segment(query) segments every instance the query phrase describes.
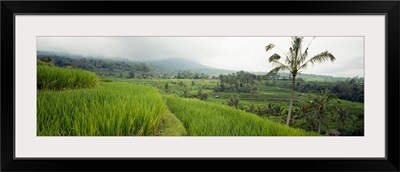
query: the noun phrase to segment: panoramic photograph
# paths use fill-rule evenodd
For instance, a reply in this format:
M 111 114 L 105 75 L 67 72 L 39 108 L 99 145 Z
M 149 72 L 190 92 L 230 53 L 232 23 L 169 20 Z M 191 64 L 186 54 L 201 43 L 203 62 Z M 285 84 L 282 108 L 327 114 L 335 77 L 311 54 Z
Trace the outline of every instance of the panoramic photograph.
M 324 37 L 314 36 L 260 37 L 121 37 L 36 37 L 37 99 L 36 130 L 37 136 L 317 136 L 364 136 L 364 37 Z

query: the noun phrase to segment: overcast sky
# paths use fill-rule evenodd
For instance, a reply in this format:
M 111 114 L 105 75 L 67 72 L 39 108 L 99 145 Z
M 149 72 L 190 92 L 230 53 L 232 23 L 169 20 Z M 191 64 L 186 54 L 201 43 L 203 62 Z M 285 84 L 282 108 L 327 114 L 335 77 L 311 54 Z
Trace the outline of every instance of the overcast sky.
M 286 53 L 291 45 L 291 37 L 37 37 L 37 49 L 43 51 L 64 52 L 86 56 L 100 56 L 110 58 L 126 58 L 138 61 L 172 58 L 182 58 L 191 60 L 201 64 L 216 68 L 234 70 L 241 70 L 259 72 L 267 72 L 273 68 L 272 64 L 268 63 L 268 59 L 274 52 L 284 56 L 276 47 L 267 53 L 265 50 L 265 46 L 272 42 Z M 310 66 L 301 73 L 349 77 L 358 76 L 363 78 L 364 68 L 364 41 L 363 37 L 316 37 L 312 42 L 309 48 L 309 58 L 323 51 L 330 51 L 336 58 L 335 62 L 327 62 Z M 305 37 L 303 43 L 303 51 L 312 39 L 312 37 Z

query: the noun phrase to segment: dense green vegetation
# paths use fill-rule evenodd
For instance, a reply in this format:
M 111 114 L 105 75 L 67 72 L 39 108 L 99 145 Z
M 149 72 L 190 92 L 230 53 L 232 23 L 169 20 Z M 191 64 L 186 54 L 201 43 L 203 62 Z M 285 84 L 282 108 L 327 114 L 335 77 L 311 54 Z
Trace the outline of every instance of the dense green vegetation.
M 297 74 L 302 70 L 305 70 L 308 66 L 313 65 L 317 63 L 322 63 L 326 61 L 336 61 L 334 55 L 327 51 L 319 53 L 308 59 L 308 50 L 310 45 L 312 41 L 308 44 L 304 51 L 302 50 L 303 46 L 303 41 L 304 37 L 292 37 L 292 44 L 287 53 L 283 52 L 279 47 L 280 52 L 283 56 L 284 62 L 280 61 L 281 55 L 275 53 L 270 56 L 268 61 L 276 66 L 266 75 L 268 75 L 282 71 L 289 71 L 291 78 L 292 78 L 290 103 L 288 113 L 286 125 L 288 126 L 290 125 L 293 102 L 295 83 Z M 271 43 L 265 47 L 266 52 L 268 52 L 277 46 Z
M 107 60 L 61 57 L 63 56 L 38 56 L 37 77 L 37 132 L 38 136 L 143 136 L 253 136 L 257 135 L 274 136 L 285 136 L 316 135 L 320 133 L 324 135 L 364 135 L 364 87 L 362 78 L 350 78 L 328 81 L 297 78 L 291 99 L 292 77 L 282 78 L 276 73 L 272 75 L 258 74 L 242 71 L 211 76 L 205 74 L 184 70 L 168 73 L 157 71 L 149 64 Z M 293 100 L 292 113 L 289 122 L 290 128 L 283 124 L 287 123 L 290 100 Z
M 96 87 L 98 83 L 98 79 L 95 73 L 79 69 L 61 68 L 51 66 L 47 65 L 37 65 L 37 89 L 62 90 L 68 89 L 85 88 L 91 88 Z
M 275 123 L 261 118 L 253 114 L 238 110 L 227 106 L 223 106 L 194 99 L 183 99 L 176 96 L 165 96 L 167 104 L 169 108 L 183 123 L 189 135 L 194 136 L 305 136 L 303 135 L 313 136 L 317 135 L 316 133 L 308 132 L 298 129 L 289 128 L 279 123 Z
M 160 127 L 160 135 L 158 136 L 187 136 L 187 132 L 182 122 L 173 114 L 168 110 L 167 112 L 166 112 Z
M 264 86 L 261 82 L 257 84 L 259 88 L 257 93 L 215 92 L 213 85 L 218 85 L 219 81 L 210 79 L 206 80 L 176 79 L 132 79 L 128 80 L 116 78 L 113 78 L 115 82 L 129 82 L 138 85 L 146 85 L 158 88 L 161 94 L 174 94 L 184 98 L 194 98 L 205 101 L 227 106 L 231 106 L 243 111 L 255 114 L 265 119 L 280 123 L 286 122 L 290 93 L 290 89 L 268 86 Z M 341 135 L 363 135 L 364 121 L 364 112 L 363 103 L 354 102 L 338 99 L 334 99 L 327 102 L 335 107 L 329 110 L 322 122 L 322 134 L 328 134 L 333 130 L 340 131 Z M 308 102 L 314 98 L 317 94 L 313 92 L 309 93 L 300 93 L 295 91 L 293 117 L 291 121 L 291 126 L 295 128 L 301 128 L 310 131 L 317 131 L 312 122 L 307 120 L 309 116 L 310 112 L 314 112 L 313 108 L 306 110 L 303 109 L 308 106 Z M 344 127 L 340 118 L 340 110 L 345 112 L 346 116 L 347 125 Z M 206 95 L 206 99 L 199 96 L 199 92 Z M 168 83 L 168 92 L 164 89 Z
M 310 93 L 316 90 L 321 90 L 328 89 L 339 98 L 345 100 L 364 103 L 364 83 L 362 78 L 353 77 L 355 78 L 348 78 L 344 80 L 333 82 L 311 81 L 306 81 L 301 78 L 297 79 L 296 82 L 295 91 L 306 93 Z M 267 86 L 283 88 L 287 89 L 291 89 L 290 79 L 273 79 L 265 81 L 265 85 Z
M 144 86 L 139 86 L 127 83 L 109 83 L 101 82 L 100 86 L 95 89 L 83 89 L 63 91 L 38 91 L 37 96 L 37 135 L 40 136 L 137 136 L 160 135 L 159 127 L 162 121 L 167 112 L 167 109 L 163 100 L 155 88 Z

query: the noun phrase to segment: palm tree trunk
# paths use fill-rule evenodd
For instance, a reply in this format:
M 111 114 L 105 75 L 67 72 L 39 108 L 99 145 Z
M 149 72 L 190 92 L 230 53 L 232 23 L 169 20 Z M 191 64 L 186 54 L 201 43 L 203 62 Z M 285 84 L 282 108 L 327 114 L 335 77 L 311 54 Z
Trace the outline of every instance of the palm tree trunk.
M 322 120 L 320 115 L 319 120 L 318 133 L 319 135 L 321 132 L 322 124 Z
M 289 126 L 291 117 L 291 113 L 293 104 L 294 88 L 295 84 L 295 79 L 296 75 L 293 75 L 292 82 L 292 88 L 291 93 L 290 104 L 288 114 L 286 125 L 287 126 Z

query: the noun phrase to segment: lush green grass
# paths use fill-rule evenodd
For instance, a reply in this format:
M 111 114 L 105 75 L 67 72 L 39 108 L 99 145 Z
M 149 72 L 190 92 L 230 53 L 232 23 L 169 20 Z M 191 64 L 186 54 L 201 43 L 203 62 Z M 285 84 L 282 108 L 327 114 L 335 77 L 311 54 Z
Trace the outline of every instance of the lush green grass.
M 37 135 L 40 136 L 139 136 L 160 135 L 159 129 L 163 119 L 168 111 L 161 96 L 155 88 L 125 83 L 103 82 L 95 89 L 82 89 L 62 91 L 38 91 L 37 96 Z
M 79 69 L 65 68 L 61 68 L 45 65 L 37 65 L 37 89 L 54 90 L 64 90 L 68 89 L 87 88 L 92 88 L 98 86 L 99 80 L 96 75 L 96 74 L 91 72 Z
M 218 80 L 205 80 L 201 79 L 197 80 L 193 79 L 132 79 L 110 78 L 117 81 L 133 83 L 137 85 L 146 85 L 153 86 L 159 89 L 161 94 L 165 94 L 164 87 L 167 82 L 172 94 L 181 95 L 184 89 L 188 89 L 190 92 L 190 94 L 195 94 L 200 89 L 202 89 L 204 93 L 208 94 L 208 102 L 214 102 L 220 104 L 227 104 L 228 97 L 234 96 L 238 96 L 240 99 L 240 103 L 246 105 L 253 104 L 257 106 L 264 106 L 269 103 L 275 104 L 287 109 L 289 108 L 290 96 L 291 90 L 289 89 L 261 85 L 260 83 L 259 88 L 259 93 L 243 93 L 221 92 L 215 92 L 211 89 L 220 81 Z M 362 103 L 346 101 L 347 100 L 340 100 L 341 104 L 333 103 L 336 105 L 346 107 L 351 113 L 360 116 L 364 115 L 363 108 L 364 104 Z M 307 98 L 307 93 L 300 93 L 296 91 L 294 93 L 294 99 L 293 103 L 296 108 L 301 104 L 298 100 L 302 100 Z M 186 85 L 185 87 L 179 86 L 180 81 Z M 278 82 L 288 82 L 290 81 L 275 80 Z M 195 84 L 193 87 L 190 83 L 195 80 Z M 219 98 L 215 98 L 218 94 Z M 299 94 L 304 94 L 300 97 Z
M 217 105 L 223 105 L 227 106 L 227 101 L 230 96 L 238 96 L 243 107 L 246 107 L 252 104 L 258 107 L 264 107 L 269 103 L 275 104 L 287 110 L 289 108 L 290 94 L 290 90 L 288 89 L 269 86 L 265 86 L 259 83 L 259 93 L 243 93 L 221 92 L 214 92 L 212 88 L 218 84 L 219 80 L 207 80 L 199 79 L 201 80 L 189 79 L 132 79 L 110 78 L 104 78 L 113 80 L 115 82 L 127 82 L 136 85 L 141 85 L 150 86 L 158 89 L 160 94 L 166 95 L 164 87 L 167 82 L 171 91 L 169 94 L 183 95 L 183 90 L 189 90 L 190 94 L 196 94 L 200 88 L 204 93 L 208 93 L 208 97 L 207 102 L 211 102 Z M 350 101 L 340 100 L 340 105 L 336 101 L 332 101 L 333 104 L 338 107 L 345 107 L 349 112 L 350 116 L 348 124 L 350 124 L 345 128 L 349 130 L 358 130 L 364 128 L 364 104 Z M 332 115 L 328 112 L 328 118 L 337 120 L 328 120 L 328 125 L 323 127 L 324 130 L 341 128 L 342 124 L 336 119 L 338 115 Z M 295 98 L 293 103 L 294 109 L 299 108 L 301 102 L 307 99 L 307 93 L 301 93 L 304 95 L 300 96 L 298 92 L 295 92 Z M 268 119 L 278 122 L 283 122 L 280 115 L 279 117 L 271 117 Z M 298 123 L 294 123 L 293 127 L 303 127 Z M 192 85 L 192 81 L 194 81 L 195 85 Z M 184 83 L 183 87 L 180 82 Z M 218 95 L 218 98 L 214 97 Z
M 180 98 L 176 96 L 164 95 L 167 104 L 171 112 L 175 114 L 183 123 L 187 131 L 189 136 L 314 136 L 318 134 L 298 129 L 289 128 L 282 124 L 269 121 L 256 116 L 255 114 L 247 113 L 243 111 L 234 109 L 230 107 L 202 101 L 194 99 L 188 99 Z
M 168 111 L 165 115 L 162 123 L 160 129 L 161 129 L 160 133 L 161 132 L 160 136 L 186 136 L 187 134 L 185 127 L 184 128 L 183 124 L 175 115 Z

